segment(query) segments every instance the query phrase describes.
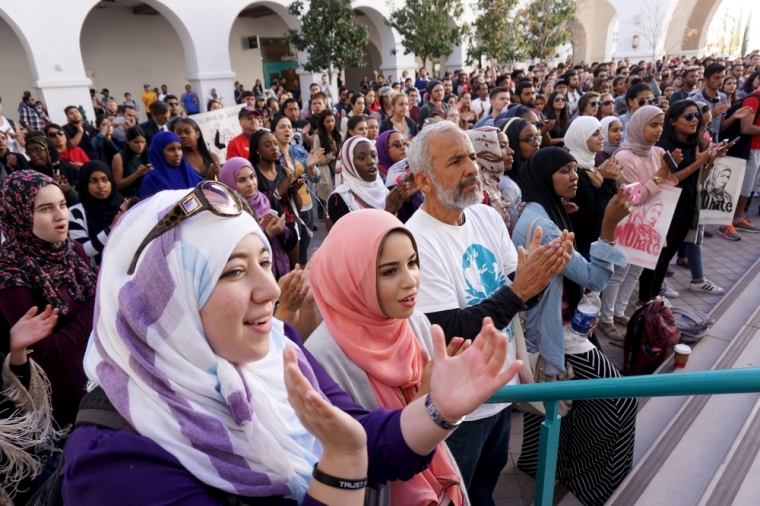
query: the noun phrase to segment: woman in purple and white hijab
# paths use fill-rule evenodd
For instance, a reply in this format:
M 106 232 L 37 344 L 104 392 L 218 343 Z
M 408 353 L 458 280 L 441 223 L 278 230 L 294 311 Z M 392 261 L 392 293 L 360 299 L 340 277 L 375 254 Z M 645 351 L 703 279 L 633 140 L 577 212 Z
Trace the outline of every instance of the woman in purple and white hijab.
M 112 410 L 124 419 L 125 429 L 114 430 L 95 425 L 80 425 L 68 439 L 64 454 L 66 467 L 62 490 L 65 503 L 156 506 L 169 504 L 220 505 L 233 503 L 277 505 L 364 504 L 364 479 L 375 489 L 386 481 L 407 480 L 429 466 L 435 446 L 453 431 L 451 425 L 476 408 L 516 374 L 520 361 L 502 373 L 507 341 L 488 321 L 474 345 L 456 357 L 448 357 L 442 330 L 434 326 L 435 363 L 427 395 L 421 395 L 402 410 L 367 411 L 336 384 L 306 350 L 294 329 L 274 318 L 275 303 L 280 293 L 271 271 L 271 252 L 263 233 L 240 199 L 221 183 L 205 181 L 188 194 L 186 190 L 161 192 L 128 211 L 111 233 L 104 253 L 96 302 L 94 327 L 85 359 L 85 371 L 96 386 L 82 402 L 82 409 Z M 335 484 L 349 481 L 356 485 L 339 489 Z

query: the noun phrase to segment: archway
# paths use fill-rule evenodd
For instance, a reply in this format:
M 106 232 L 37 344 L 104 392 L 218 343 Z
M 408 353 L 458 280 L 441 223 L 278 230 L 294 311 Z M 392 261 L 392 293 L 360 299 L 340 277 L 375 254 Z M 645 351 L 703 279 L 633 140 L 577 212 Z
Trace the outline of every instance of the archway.
M 677 52 L 692 55 L 697 54 L 705 45 L 709 27 L 713 20 L 722 0 L 678 0 L 667 28 L 667 33 L 664 52 Z
M 167 85 L 169 93 L 179 96 L 183 93 L 187 74 L 193 70 L 188 67 L 188 60 L 195 61 L 195 56 L 192 41 L 182 41 L 173 24 L 155 8 L 146 4 L 128 6 L 123 3 L 114 3 L 102 8 L 96 6 L 88 14 L 81 31 L 80 42 L 85 69 L 94 89 L 108 88 L 111 95 L 121 104 L 124 99 L 124 93 L 129 92 L 140 108 L 139 117 L 144 118 L 146 113 L 140 99 L 144 84 L 150 84 L 152 88 L 160 88 L 163 84 Z M 187 55 L 188 50 L 192 51 L 192 55 Z
M 577 18 L 569 23 L 572 35 L 571 43 L 573 52 L 573 64 L 579 64 L 582 62 L 589 64 L 591 63 L 588 58 L 588 43 L 586 31 L 583 25 Z
M 281 81 L 285 80 L 288 89 L 294 86 L 298 77 L 296 71 L 298 64 L 296 53 L 290 50 L 283 39 L 289 29 L 298 29 L 298 21 L 287 12 L 287 6 L 273 2 L 257 2 L 247 6 L 239 13 L 230 30 L 229 49 L 231 67 L 236 76 L 235 79 L 244 85 L 245 89 L 251 90 L 258 78 L 265 87 L 270 85 L 271 78 L 277 77 Z M 233 105 L 233 100 L 227 100 L 225 106 Z
M 371 40 L 364 46 L 365 54 L 365 66 L 360 68 L 344 68 L 344 85 L 350 90 L 361 91 L 360 83 L 365 75 L 371 80 L 373 71 L 377 71 L 381 73 L 380 67 L 382 63 L 381 53 L 376 44 Z M 398 76 L 393 76 L 394 80 L 398 80 Z
M 4 116 L 17 122 L 18 118 L 17 108 L 24 91 L 32 91 L 32 82 L 37 79 L 33 69 L 30 65 L 29 53 L 22 40 L 8 22 L 5 21 L 4 17 L 0 16 L 0 58 L 0 88 L 3 101 L 0 110 L 0 115 Z

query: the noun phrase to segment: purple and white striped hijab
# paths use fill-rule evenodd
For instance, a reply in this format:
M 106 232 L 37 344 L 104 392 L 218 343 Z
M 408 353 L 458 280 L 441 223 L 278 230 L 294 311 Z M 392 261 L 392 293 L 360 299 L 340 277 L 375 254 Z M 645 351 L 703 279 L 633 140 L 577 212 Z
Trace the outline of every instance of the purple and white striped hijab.
M 265 358 L 239 367 L 214 354 L 205 337 L 199 313 L 214 288 L 233 249 L 247 234 L 256 234 L 268 248 L 268 243 L 258 224 L 246 213 L 230 219 L 203 212 L 156 238 L 143 252 L 133 276 L 126 273 L 137 246 L 164 213 L 189 191 L 162 191 L 125 214 L 109 237 L 100 268 L 93 329 L 84 363 L 89 378 L 102 387 L 115 408 L 141 434 L 157 442 L 204 484 L 245 497 L 284 496 L 302 501 L 311 480 L 311 469 L 323 452 L 319 443 L 302 425 L 288 402 L 284 380 L 283 351 L 287 347 L 296 348 L 302 372 L 318 390 L 315 375 L 300 349 L 284 335 L 283 323 L 274 320 L 269 353 Z

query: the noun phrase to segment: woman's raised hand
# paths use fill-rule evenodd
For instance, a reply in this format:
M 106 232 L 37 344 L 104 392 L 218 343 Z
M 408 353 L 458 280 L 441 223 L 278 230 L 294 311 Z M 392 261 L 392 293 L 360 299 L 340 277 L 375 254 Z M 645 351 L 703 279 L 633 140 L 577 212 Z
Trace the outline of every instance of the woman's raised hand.
M 367 446 L 367 437 L 363 426 L 351 416 L 333 405 L 315 390 L 298 367 L 296 351 L 287 347 L 284 351 L 284 367 L 285 383 L 288 394 L 288 400 L 305 429 L 318 439 L 324 448 L 324 459 L 329 453 L 331 457 L 341 457 L 359 462 L 365 461 L 364 475 L 366 475 Z
M 324 148 L 320 148 L 316 151 L 311 151 L 308 156 L 307 161 L 307 168 L 314 165 L 323 157 L 325 152 Z
M 432 401 L 439 413 L 448 421 L 453 422 L 472 412 L 487 400 L 499 389 L 515 377 L 522 366 L 522 362 L 518 360 L 511 364 L 506 370 L 502 371 L 507 355 L 507 335 L 498 331 L 490 318 L 485 318 L 480 333 L 468 348 L 453 357 L 448 356 L 443 330 L 437 324 L 431 327 L 435 361 L 430 381 Z
M 278 311 L 282 310 L 294 312 L 300 309 L 304 302 L 309 289 L 308 280 L 308 271 L 300 268 L 297 263 L 295 268 L 289 273 L 281 277 L 278 282 L 281 292 Z
M 42 313 L 38 314 L 38 308 L 35 306 L 29 309 L 13 326 L 10 331 L 10 363 L 14 365 L 21 365 L 27 362 L 26 349 L 34 344 L 50 335 L 58 321 L 59 309 L 53 309 L 51 305 L 47 305 Z
M 615 180 L 619 177 L 622 167 L 619 165 L 614 157 L 607 159 L 597 170 L 605 179 L 610 179 Z

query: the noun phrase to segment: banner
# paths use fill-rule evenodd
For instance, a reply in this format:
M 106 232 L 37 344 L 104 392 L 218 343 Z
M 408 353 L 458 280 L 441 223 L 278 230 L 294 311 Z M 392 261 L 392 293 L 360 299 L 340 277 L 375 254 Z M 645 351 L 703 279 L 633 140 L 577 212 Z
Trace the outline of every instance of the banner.
M 701 207 L 699 224 L 727 225 L 733 221 L 736 203 L 739 199 L 747 161 L 739 158 L 726 156 L 717 158 L 711 171 L 700 189 Z
M 666 240 L 667 233 L 671 223 L 681 191 L 680 188 L 666 186 L 645 204 L 632 207 L 630 214 L 619 223 L 616 232 L 616 247 L 626 253 L 629 263 L 650 269 L 654 269 Z
M 233 138 L 242 133 L 242 129 L 238 119 L 238 113 L 245 104 L 239 104 L 234 106 L 189 116 L 192 119 L 198 124 L 203 136 L 203 138 L 211 153 L 215 153 L 218 157 L 222 165 L 226 159 L 226 146 Z

